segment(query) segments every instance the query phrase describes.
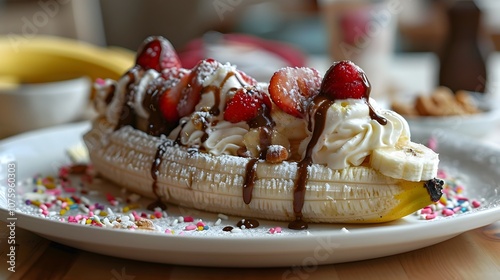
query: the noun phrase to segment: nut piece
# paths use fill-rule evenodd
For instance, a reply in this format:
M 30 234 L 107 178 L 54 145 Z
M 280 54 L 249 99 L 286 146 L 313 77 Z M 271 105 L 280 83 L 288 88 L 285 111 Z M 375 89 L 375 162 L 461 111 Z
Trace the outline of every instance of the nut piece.
M 270 163 L 280 163 L 288 158 L 289 156 L 288 150 L 284 147 L 280 145 L 270 145 L 266 153 L 266 161 Z
M 418 95 L 415 99 L 414 104 L 404 104 L 396 102 L 393 102 L 392 107 L 393 110 L 398 113 L 405 116 L 444 116 L 463 115 L 479 113 L 481 112 L 468 92 L 464 91 L 458 91 L 454 94 L 449 88 L 441 86 L 435 89 L 431 95 Z
M 151 220 L 142 218 L 142 219 L 136 221 L 135 223 L 139 230 L 140 229 L 145 230 L 149 230 L 153 231 L 156 230 L 154 225 L 152 221 Z

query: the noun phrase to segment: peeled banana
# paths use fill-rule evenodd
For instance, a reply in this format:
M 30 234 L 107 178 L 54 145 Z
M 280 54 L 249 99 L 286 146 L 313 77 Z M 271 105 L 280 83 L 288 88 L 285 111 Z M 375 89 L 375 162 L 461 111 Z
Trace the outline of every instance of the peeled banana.
M 163 137 L 154 137 L 129 126 L 125 126 L 117 130 L 103 116 L 94 120 L 93 127 L 84 137 L 92 163 L 102 176 L 137 193 L 178 205 L 208 211 L 243 217 L 287 221 L 297 220 L 297 212 L 294 208 L 294 189 L 298 174 L 298 163 L 286 161 L 276 164 L 258 160 L 228 155 L 216 156 L 198 150 L 179 146 L 172 141 Z M 308 176 L 300 219 L 307 222 L 342 223 L 370 223 L 396 220 L 438 200 L 441 195 L 442 180 L 435 180 L 414 182 L 388 177 L 368 166 L 363 165 L 339 170 L 334 170 L 322 165 L 312 164 L 308 167 Z M 249 173 L 255 177 L 253 186 L 247 185 Z

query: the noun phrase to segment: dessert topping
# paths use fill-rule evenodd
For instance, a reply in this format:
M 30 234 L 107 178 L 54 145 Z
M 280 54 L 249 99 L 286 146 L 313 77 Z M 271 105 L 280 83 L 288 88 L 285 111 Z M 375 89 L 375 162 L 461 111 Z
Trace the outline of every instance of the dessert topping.
M 170 42 L 164 38 L 160 36 L 151 36 L 146 39 L 138 50 L 138 54 L 136 60 L 136 64 L 144 69 L 144 70 L 153 69 L 159 72 L 163 69 L 176 68 L 180 68 L 181 64 L 176 52 Z
M 341 61 L 332 65 L 326 73 L 322 82 L 320 92 L 322 94 L 330 96 L 333 100 L 344 99 L 350 99 L 348 98 L 359 99 L 364 98 L 370 90 L 370 85 L 362 69 L 350 61 Z
M 280 109 L 289 114 L 299 118 L 304 118 L 308 105 L 319 92 L 322 78 L 318 71 L 314 69 L 305 67 L 286 67 L 275 72 L 270 81 L 269 88 L 269 92 L 272 100 Z
M 329 69 L 324 76 L 320 91 L 321 95 L 327 96 L 333 100 L 354 99 L 364 99 L 370 111 L 369 112 L 370 117 L 383 125 L 387 124 L 387 120 L 376 113 L 370 102 L 370 96 L 371 86 L 364 72 L 361 68 L 350 61 L 345 60 L 334 63 Z
M 166 89 L 162 94 L 159 101 L 160 105 L 159 107 L 165 118 L 170 122 L 176 123 L 179 119 L 192 113 L 195 107 L 200 102 L 203 82 L 207 76 L 211 75 L 217 68 L 219 63 L 211 59 L 207 59 L 199 62 L 193 69 L 185 71 L 177 71 L 179 76 L 173 78 L 179 81 L 171 87 Z M 171 77 L 174 73 L 169 74 Z
M 257 117 L 260 111 L 264 110 L 270 110 L 272 105 L 270 100 L 267 94 L 258 89 L 254 88 L 241 88 L 236 91 L 232 99 L 228 101 L 224 114 L 224 120 L 234 123 L 242 121 L 249 121 Z

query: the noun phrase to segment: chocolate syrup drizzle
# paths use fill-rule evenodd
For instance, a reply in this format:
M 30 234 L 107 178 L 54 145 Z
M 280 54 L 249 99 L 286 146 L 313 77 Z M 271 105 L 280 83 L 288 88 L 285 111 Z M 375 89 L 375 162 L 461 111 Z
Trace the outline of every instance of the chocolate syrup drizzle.
M 323 131 L 326 121 L 327 110 L 330 108 L 334 101 L 319 94 L 313 101 L 313 105 L 317 108 L 314 114 L 314 122 L 312 131 L 313 133 L 306 149 L 305 156 L 297 165 L 297 176 L 294 188 L 293 210 L 296 219 L 287 225 L 291 229 L 307 229 L 308 227 L 307 223 L 302 220 L 302 211 L 305 200 L 306 186 L 309 175 L 307 170 L 312 163 L 312 150 L 319 140 L 319 138 Z
M 124 106 L 122 108 L 117 125 L 115 127 L 115 131 L 127 125 L 136 124 L 136 115 L 132 106 L 130 105 L 133 100 L 135 93 L 133 87 L 136 81 L 136 76 L 140 70 L 141 72 L 143 68 L 137 67 L 132 67 L 128 72 L 123 75 L 128 76 L 129 80 L 126 86 L 126 90 Z
M 388 124 L 387 123 L 387 119 L 377 114 L 369 101 L 371 89 L 371 85 L 365 74 L 362 71 L 361 76 L 366 89 L 365 93 L 363 97 L 363 98 L 365 102 L 369 108 L 369 115 L 371 119 L 376 120 L 379 124 L 384 125 Z
M 159 145 L 156 152 L 154 162 L 153 160 L 152 165 L 150 171 L 151 176 L 153 180 L 152 188 L 153 192 L 157 198 L 157 200 L 149 205 L 148 205 L 147 209 L 152 211 L 159 206 L 162 210 L 166 210 L 166 206 L 163 202 L 160 195 L 157 182 L 159 172 L 159 168 L 162 162 L 162 160 L 166 152 L 166 148 L 171 145 L 171 141 L 165 141 Z
M 256 174 L 258 158 L 251 158 L 248 163 L 247 162 L 243 189 L 243 200 L 245 204 L 249 204 L 251 202 L 254 185 L 257 178 Z
M 304 158 L 297 164 L 297 175 L 294 190 L 293 210 L 295 216 L 295 220 L 289 223 L 288 227 L 295 230 L 306 229 L 308 228 L 308 224 L 302 220 L 303 216 L 302 211 L 305 200 L 306 186 L 309 175 L 308 170 L 312 163 L 312 150 L 317 144 L 326 124 L 327 111 L 335 101 L 331 94 L 319 92 L 321 93 L 314 98 L 311 107 L 314 122 L 309 122 L 309 128 L 312 133 L 312 135 L 306 149 Z M 361 73 L 363 82 L 366 90 L 363 98 L 369 109 L 369 115 L 371 119 L 375 120 L 382 125 L 386 125 L 388 120 L 384 118 L 376 113 L 369 101 L 371 86 L 365 74 Z

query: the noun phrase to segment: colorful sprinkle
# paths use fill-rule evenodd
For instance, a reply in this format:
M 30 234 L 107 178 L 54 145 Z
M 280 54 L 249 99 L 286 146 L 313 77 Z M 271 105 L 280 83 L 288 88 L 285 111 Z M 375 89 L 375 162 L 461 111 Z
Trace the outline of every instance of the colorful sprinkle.
M 481 206 L 481 202 L 477 201 L 478 200 L 473 200 L 472 202 L 472 206 L 473 208 L 477 208 Z
M 282 232 L 282 228 L 278 226 L 279 227 L 274 227 L 269 229 L 269 233 L 273 234 L 277 233 L 281 233 Z
M 440 217 L 449 217 L 459 213 L 464 213 L 470 211 L 474 208 L 480 207 L 480 202 L 474 199 L 471 199 L 465 195 L 465 189 L 462 183 L 458 179 L 448 175 L 445 171 L 440 169 L 438 172 L 438 177 L 442 178 L 446 178 L 443 188 L 443 195 L 438 202 L 423 208 L 416 212 L 420 219 L 427 220 L 431 220 Z
M 228 220 L 229 219 L 227 215 L 223 214 L 218 214 L 218 218 L 222 219 L 223 220 Z
M 188 225 L 183 229 L 187 231 L 192 231 L 197 229 L 197 226 L 193 224 L 190 224 Z

